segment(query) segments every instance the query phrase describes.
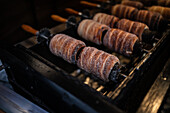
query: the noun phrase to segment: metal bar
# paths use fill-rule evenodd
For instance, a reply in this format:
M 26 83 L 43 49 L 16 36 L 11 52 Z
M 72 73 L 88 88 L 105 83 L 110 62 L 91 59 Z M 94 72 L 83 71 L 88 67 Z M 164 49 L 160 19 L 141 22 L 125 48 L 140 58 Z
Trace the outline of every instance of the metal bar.
M 29 48 L 37 44 L 38 43 L 37 40 L 36 36 L 32 36 L 34 37 L 30 37 L 29 39 L 23 41 L 16 44 L 15 45 L 21 44 L 22 45 L 27 48 Z M 50 29 L 50 32 L 53 34 L 60 32 L 66 29 L 65 25 L 66 26 L 65 24 L 61 24 L 59 25 L 54 27 Z
M 167 91 L 169 87 L 170 83 L 170 74 L 166 73 L 164 73 L 164 72 L 167 68 L 167 71 L 169 66 L 170 68 L 170 59 L 169 59 L 163 71 L 163 72 L 161 72 L 154 83 L 145 97 L 138 110 L 137 113 L 157 113 Z

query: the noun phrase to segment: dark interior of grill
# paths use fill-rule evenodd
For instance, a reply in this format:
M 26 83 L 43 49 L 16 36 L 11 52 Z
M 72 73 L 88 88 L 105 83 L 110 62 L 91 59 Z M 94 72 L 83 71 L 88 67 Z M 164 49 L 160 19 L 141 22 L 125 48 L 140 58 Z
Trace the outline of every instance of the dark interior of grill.
M 23 110 L 30 112 L 59 112 L 63 113 L 68 112 L 74 113 L 87 112 L 118 112 L 122 113 L 127 112 L 127 113 L 162 112 L 167 113 L 170 111 L 169 106 L 169 72 L 170 24 L 168 23 L 164 31 L 153 31 L 157 33 L 152 42 L 141 42 L 142 47 L 142 51 L 135 54 L 130 57 L 125 56 L 110 50 L 104 46 L 95 44 L 80 37 L 77 32 L 77 26 L 72 25 L 68 22 L 64 24 L 53 21 L 49 16 L 53 14 L 57 14 L 66 18 L 72 17 L 72 16 L 64 11 L 65 8 L 70 7 L 81 12 L 87 8 L 91 16 L 99 12 L 110 14 L 109 9 L 110 7 L 106 1 L 89 0 L 87 1 L 99 4 L 103 7 L 101 8 L 94 8 L 79 4 L 81 2 L 77 0 L 70 1 L 66 0 L 62 1 L 44 1 L 35 0 L 31 1 L 13 1 L 16 5 L 10 4 L 4 1 L 1 1 L 2 6 L 5 10 L 2 15 L 2 32 L 0 38 L 0 74 L 6 73 L 9 82 L 4 82 L 0 77 L 0 90 L 5 93 L 0 94 L 0 112 L 22 111 Z M 85 42 L 86 46 L 90 46 L 114 55 L 118 57 L 121 65 L 120 70 L 120 75 L 117 81 L 112 81 L 106 82 L 95 76 L 81 69 L 75 64 L 71 64 L 61 58 L 56 56 L 50 52 L 48 43 L 45 39 L 38 43 L 37 38 L 21 29 L 21 25 L 26 23 L 39 30 L 48 27 L 53 37 L 56 34 L 65 34 L 79 40 Z M 145 7 L 156 5 L 157 2 L 153 0 L 147 4 L 147 0 L 143 1 Z M 23 107 L 22 104 L 23 99 L 19 99 L 18 94 L 31 102 Z M 76 19 L 76 25 L 82 21 L 80 16 L 75 16 L 69 21 L 74 23 L 74 19 Z M 12 89 L 12 94 L 16 93 L 13 98 L 7 93 L 4 92 Z M 112 5 L 119 4 L 119 0 L 115 1 L 111 0 Z M 6 83 L 11 85 L 11 89 L 5 86 Z M 31 46 L 23 45 L 26 43 Z M 22 108 L 17 108 L 15 104 L 20 107 Z M 35 40 L 32 42 L 28 39 Z M 5 101 L 4 98 L 10 99 Z M 163 93 L 156 94 L 161 91 Z M 19 100 L 15 100 L 16 96 Z M 8 19 L 13 17 L 13 20 Z M 104 30 L 104 35 L 107 33 Z M 156 103 L 156 100 L 161 100 Z M 27 107 L 32 105 L 32 108 Z M 13 105 L 10 104 L 14 101 Z

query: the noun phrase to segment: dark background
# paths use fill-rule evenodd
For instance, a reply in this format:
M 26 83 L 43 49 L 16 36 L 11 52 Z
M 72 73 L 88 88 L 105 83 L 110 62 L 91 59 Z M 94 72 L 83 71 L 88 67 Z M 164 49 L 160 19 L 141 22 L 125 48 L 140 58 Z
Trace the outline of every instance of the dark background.
M 66 18 L 70 15 L 63 10 L 67 7 L 69 7 L 75 9 L 79 11 L 82 11 L 83 8 L 87 8 L 87 7 L 80 5 L 80 0 L 0 0 L 0 40 L 1 44 L 3 42 L 10 44 L 14 44 L 24 40 L 31 36 L 33 36 L 32 35 L 22 30 L 21 27 L 22 24 L 26 24 L 30 25 L 35 28 L 38 29 L 45 27 L 51 28 L 59 24 L 61 24 L 60 23 L 53 21 L 50 17 L 51 14 L 57 14 Z
M 21 27 L 22 24 L 27 24 L 37 29 L 40 29 L 44 27 L 50 28 L 62 23 L 59 23 L 51 19 L 51 14 L 57 14 L 63 17 L 67 18 L 71 15 L 64 11 L 65 8 L 69 7 L 79 11 L 81 11 L 84 9 L 93 9 L 93 8 L 82 5 L 80 3 L 81 0 L 0 0 L 0 43 L 2 43 L 4 42 L 8 44 L 14 44 L 24 40 L 32 36 L 32 35 L 22 30 Z M 85 0 L 87 1 L 97 3 L 102 3 L 95 0 Z M 117 0 L 115 1 L 119 1 L 121 0 Z M 144 0 L 146 1 L 148 0 Z M 153 1 L 155 0 L 151 0 Z

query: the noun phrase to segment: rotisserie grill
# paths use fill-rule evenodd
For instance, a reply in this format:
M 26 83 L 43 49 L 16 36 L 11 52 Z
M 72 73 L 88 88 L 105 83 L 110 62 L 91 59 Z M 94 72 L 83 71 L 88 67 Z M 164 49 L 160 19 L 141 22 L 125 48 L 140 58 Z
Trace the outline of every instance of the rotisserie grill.
M 144 97 L 149 94 L 151 86 L 156 82 L 158 78 L 165 82 L 169 80 L 169 74 L 165 74 L 168 76 L 159 76 L 162 70 L 169 57 L 170 39 L 170 26 L 166 10 L 170 9 L 162 9 L 163 12 L 158 11 L 155 4 L 161 4 L 158 2 L 150 6 L 146 6 L 146 4 L 138 1 L 103 1 L 101 5 L 101 0 L 90 0 L 95 4 L 89 2 L 81 1 L 81 4 L 85 4 L 83 9 L 87 8 L 86 5 L 95 7 L 87 11 L 88 10 L 77 11 L 70 8 L 66 9 L 65 13 L 74 14 L 74 16 L 70 16 L 66 19 L 51 13 L 51 19 L 54 24 L 60 22 L 60 25 L 54 26 L 50 29 L 45 27 L 38 30 L 31 27 L 25 22 L 20 28 L 28 35 L 33 34 L 34 36 L 17 44 L 11 45 L 2 43 L 0 46 L 0 60 L 2 63 L 0 70 L 5 70 L 8 76 L 9 82 L 15 91 L 46 111 L 51 112 L 75 113 L 86 112 L 94 113 L 99 112 L 105 113 L 116 112 L 124 113 L 125 112 L 131 113 L 135 112 L 152 112 L 153 108 L 146 108 L 142 111 L 142 105 L 147 106 Z M 158 106 L 155 112 L 161 112 L 168 96 L 165 91 L 164 95 L 166 98 L 162 97 Z M 29 47 L 24 43 L 30 42 Z M 35 43 L 29 41 L 33 39 Z M 165 68 L 163 72 L 167 73 Z M 160 98 L 159 96 L 155 96 L 155 98 Z M 4 110 L 0 106 L 0 110 Z M 166 91 L 169 91 L 167 87 Z

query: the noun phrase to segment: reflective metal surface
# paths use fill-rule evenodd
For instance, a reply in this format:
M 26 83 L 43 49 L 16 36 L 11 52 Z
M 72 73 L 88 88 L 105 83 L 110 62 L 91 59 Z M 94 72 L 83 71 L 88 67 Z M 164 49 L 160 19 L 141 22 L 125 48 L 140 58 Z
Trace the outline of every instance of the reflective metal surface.
M 9 113 L 48 113 L 48 112 L 39 107 L 26 99 L 21 96 L 13 91 L 2 85 L 0 85 L 0 109 L 1 109 L 6 112 Z

